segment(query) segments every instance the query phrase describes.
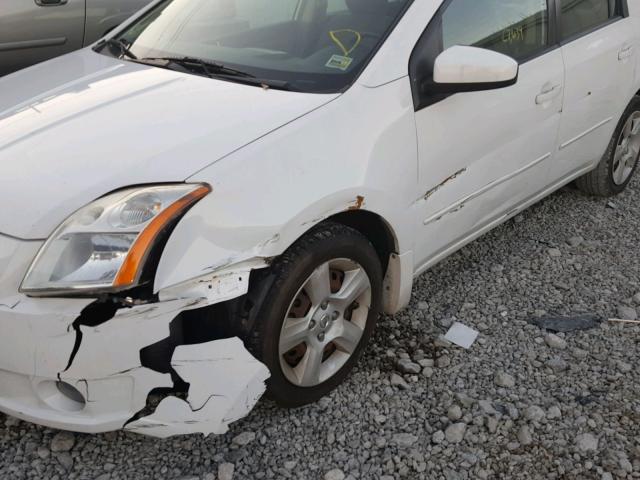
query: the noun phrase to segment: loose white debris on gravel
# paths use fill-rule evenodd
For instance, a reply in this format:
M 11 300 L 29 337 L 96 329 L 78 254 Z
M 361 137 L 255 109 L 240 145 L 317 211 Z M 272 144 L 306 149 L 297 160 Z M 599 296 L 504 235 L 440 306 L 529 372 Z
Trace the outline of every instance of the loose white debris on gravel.
M 188 436 L 159 440 L 124 432 L 95 435 L 65 434 L 0 415 L 0 478 L 70 480 L 162 479 L 249 480 L 275 479 L 410 480 L 457 480 L 478 479 L 539 480 L 611 480 L 640 478 L 640 373 L 638 351 L 640 325 L 605 321 L 593 323 L 593 328 L 554 334 L 528 322 L 533 318 L 594 314 L 603 319 L 630 317 L 640 309 L 640 259 L 637 236 L 640 231 L 640 181 L 636 178 L 629 191 L 616 198 L 616 209 L 607 208 L 607 202 L 566 188 L 445 261 L 417 279 L 410 308 L 394 317 L 382 317 L 371 344 L 351 377 L 336 391 L 316 404 L 294 410 L 280 410 L 266 400 L 223 436 Z M 456 321 L 482 333 L 469 351 L 437 339 Z
M 448 341 L 465 349 L 469 349 L 477 339 L 479 332 L 459 322 L 455 322 L 447 332 L 444 338 Z

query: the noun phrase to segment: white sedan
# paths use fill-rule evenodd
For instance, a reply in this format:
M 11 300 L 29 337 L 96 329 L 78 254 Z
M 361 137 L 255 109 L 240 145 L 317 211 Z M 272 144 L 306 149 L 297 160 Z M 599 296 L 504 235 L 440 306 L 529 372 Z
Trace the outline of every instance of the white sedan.
M 0 411 L 55 428 L 91 432 L 125 429 L 162 437 L 188 433 L 223 433 L 231 422 L 246 415 L 264 392 L 279 404 L 291 408 L 318 400 L 344 381 L 368 342 L 380 313 L 396 313 L 408 304 L 414 278 L 458 249 L 571 181 L 593 195 L 608 196 L 623 192 L 637 166 L 640 149 L 640 3 L 635 0 L 159 0 L 91 48 L 4 77 L 0 87 Z

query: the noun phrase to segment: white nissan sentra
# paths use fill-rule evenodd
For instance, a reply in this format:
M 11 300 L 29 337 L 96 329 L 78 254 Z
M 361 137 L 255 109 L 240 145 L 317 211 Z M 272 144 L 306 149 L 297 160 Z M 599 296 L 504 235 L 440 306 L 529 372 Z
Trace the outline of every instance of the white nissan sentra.
M 393 315 L 408 304 L 414 278 L 453 252 L 569 182 L 596 196 L 622 193 L 636 169 L 640 148 L 640 1 L 627 0 L 159 0 L 92 47 L 0 79 L 0 411 L 51 427 L 86 432 L 125 429 L 162 437 L 188 433 L 223 433 L 231 422 L 246 415 L 264 392 L 282 406 L 293 407 L 316 401 L 343 382 L 364 348 L 382 311 Z

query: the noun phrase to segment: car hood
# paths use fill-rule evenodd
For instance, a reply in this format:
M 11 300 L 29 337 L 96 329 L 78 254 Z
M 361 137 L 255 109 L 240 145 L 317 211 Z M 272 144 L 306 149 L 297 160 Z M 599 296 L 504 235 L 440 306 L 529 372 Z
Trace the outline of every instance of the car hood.
M 22 239 L 44 239 L 75 210 L 112 191 L 130 185 L 183 181 L 198 171 L 257 139 L 333 100 L 338 95 L 320 95 L 271 90 L 171 71 L 118 60 L 86 49 L 13 74 L 0 80 L 0 202 L 0 232 Z

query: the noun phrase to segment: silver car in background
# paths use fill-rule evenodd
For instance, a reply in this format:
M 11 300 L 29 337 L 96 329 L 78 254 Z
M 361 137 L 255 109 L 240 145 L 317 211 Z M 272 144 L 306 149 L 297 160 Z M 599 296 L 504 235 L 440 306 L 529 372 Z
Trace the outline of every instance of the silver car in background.
M 117 26 L 152 0 L 0 0 L 0 76 L 89 45 Z

